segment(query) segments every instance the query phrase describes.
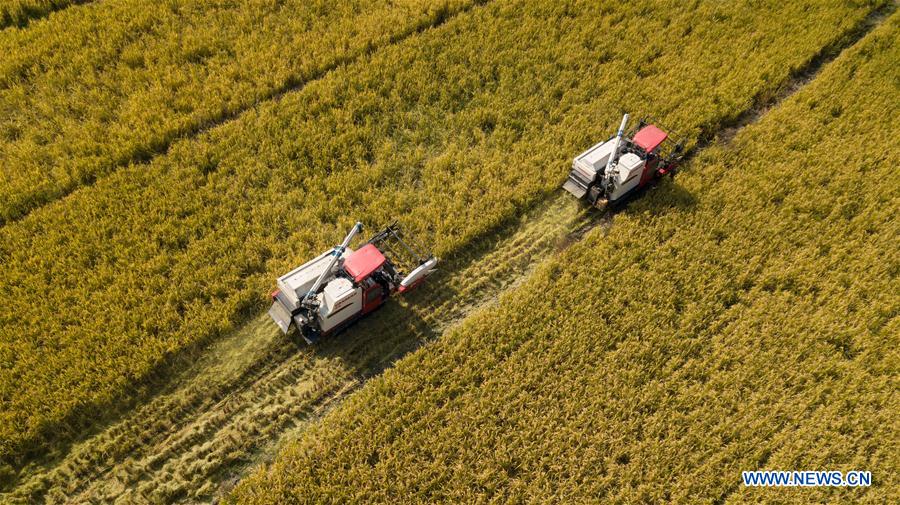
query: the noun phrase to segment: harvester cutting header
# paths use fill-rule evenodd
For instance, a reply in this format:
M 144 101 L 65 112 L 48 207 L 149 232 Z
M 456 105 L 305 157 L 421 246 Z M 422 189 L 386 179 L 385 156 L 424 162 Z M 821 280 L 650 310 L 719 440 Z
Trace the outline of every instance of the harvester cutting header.
M 356 251 L 349 248 L 350 242 L 362 229 L 362 224 L 357 222 L 341 244 L 277 279 L 277 290 L 272 293 L 273 303 L 268 314 L 284 333 L 288 333 L 293 325 L 297 326 L 303 339 L 312 344 L 324 335 L 334 333 L 381 306 L 394 293 L 405 293 L 419 285 L 433 272 L 438 260 L 432 255 L 425 256 L 410 244 L 410 239 L 405 240 L 399 227 L 392 225 L 375 235 Z M 403 273 L 402 263 L 411 267 L 408 274 Z
M 625 134 L 629 117 L 626 113 L 616 134 L 603 142 L 598 143 L 574 159 L 572 169 L 563 187 L 579 199 L 585 199 L 593 206 L 612 205 L 622 201 L 639 189 L 658 178 L 674 174 L 683 157 L 683 144 L 670 138 L 669 134 L 655 125 L 640 121 L 636 131 Z

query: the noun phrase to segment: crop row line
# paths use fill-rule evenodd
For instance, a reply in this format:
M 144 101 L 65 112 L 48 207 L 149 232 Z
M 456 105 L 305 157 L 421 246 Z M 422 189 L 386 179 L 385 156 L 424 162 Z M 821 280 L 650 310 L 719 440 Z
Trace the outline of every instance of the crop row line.
M 266 103 L 278 101 L 286 95 L 300 90 L 309 84 L 324 78 L 336 69 L 358 62 L 387 47 L 398 44 L 427 30 L 439 27 L 455 17 L 465 13 L 474 8 L 487 4 L 490 0 L 477 0 L 449 13 L 446 9 L 438 10 L 435 15 L 388 37 L 384 41 L 371 43 L 360 50 L 342 55 L 305 77 L 295 74 L 291 76 L 281 85 L 273 88 L 254 100 L 240 105 L 232 110 L 222 110 L 219 115 L 207 119 L 196 124 L 190 124 L 175 131 L 163 141 L 152 143 L 139 151 L 114 161 L 110 170 L 101 173 L 88 175 L 81 181 L 72 180 L 67 183 L 51 198 L 46 199 L 5 219 L 0 214 L 0 227 L 25 219 L 30 213 L 55 201 L 66 197 L 76 191 L 93 186 L 97 181 L 113 173 L 117 170 L 130 165 L 146 165 L 152 163 L 154 159 L 167 154 L 172 146 L 180 141 L 196 137 L 235 120 Z
M 122 173 L 81 197 L 60 202 L 60 211 L 89 218 L 77 221 L 46 212 L 2 232 L 7 246 L 0 251 L 11 263 L 4 347 L 14 366 L 2 383 L 11 398 L 4 448 L 15 465 L 44 450 L 73 419 L 91 422 L 78 405 L 111 402 L 123 392 L 118 385 L 105 388 L 102 374 L 146 378 L 159 363 L 198 347 L 251 315 L 272 275 L 318 248 L 341 222 L 357 213 L 379 222 L 409 210 L 409 227 L 436 245 L 437 254 L 459 253 L 469 241 L 557 189 L 560 162 L 574 146 L 583 145 L 604 130 L 597 118 L 616 106 L 655 111 L 695 132 L 744 107 L 754 92 L 783 79 L 787 66 L 818 52 L 822 44 L 837 37 L 872 9 L 772 2 L 772 10 L 708 6 L 700 17 L 694 9 L 658 9 L 655 3 L 617 6 L 610 17 L 600 17 L 586 4 L 509 2 L 380 56 L 369 74 L 350 67 L 306 96 L 261 109 L 257 116 L 194 142 L 186 142 L 150 170 Z M 40 292 L 49 278 L 72 295 L 51 319 L 18 294 Z M 723 66 L 707 52 L 710 39 L 728 41 L 719 58 L 755 43 L 756 50 L 736 66 Z M 689 35 L 647 50 L 646 33 L 663 29 Z M 841 25 L 841 31 L 818 29 L 809 18 L 793 15 L 810 8 Z M 790 29 L 760 32 L 752 23 L 765 27 L 772 18 L 788 18 Z M 62 386 L 80 392 L 48 404 L 47 397 Z M 51 377 L 31 362 L 60 369 Z M 303 111 L 319 106 L 324 112 L 309 119 Z M 608 59 L 615 58 L 616 73 L 609 72 Z M 559 24 L 547 25 L 547 16 L 559 17 Z M 605 56 L 610 43 L 620 53 Z

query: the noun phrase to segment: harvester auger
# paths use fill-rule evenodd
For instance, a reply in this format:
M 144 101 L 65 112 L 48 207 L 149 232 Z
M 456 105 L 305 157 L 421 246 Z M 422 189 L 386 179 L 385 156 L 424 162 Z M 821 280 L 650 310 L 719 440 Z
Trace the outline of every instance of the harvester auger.
M 273 303 L 268 314 L 283 332 L 288 333 L 295 324 L 306 343 L 312 344 L 325 335 L 336 333 L 382 305 L 394 293 L 405 293 L 415 288 L 434 272 L 438 261 L 432 254 L 425 255 L 415 241 L 404 237 L 401 229 L 395 224 L 384 229 L 355 251 L 349 248 L 350 242 L 362 229 L 362 224 L 357 222 L 341 244 L 277 279 L 277 290 L 272 293 Z

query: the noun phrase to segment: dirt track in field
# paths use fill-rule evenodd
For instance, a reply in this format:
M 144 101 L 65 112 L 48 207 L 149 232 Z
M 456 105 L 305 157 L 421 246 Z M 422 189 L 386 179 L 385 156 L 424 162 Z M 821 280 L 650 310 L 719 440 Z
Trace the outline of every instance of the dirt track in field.
M 586 209 L 561 190 L 530 211 L 474 242 L 467 250 L 443 262 L 437 275 L 406 300 L 395 300 L 342 333 L 311 348 L 294 338 L 282 336 L 264 313 L 216 342 L 192 366 L 173 377 L 169 384 L 130 414 L 75 444 L 60 459 L 28 468 L 15 488 L 0 497 L 0 501 L 16 503 L 186 503 L 215 501 L 252 467 L 270 460 L 281 443 L 294 437 L 347 394 L 409 352 L 430 341 L 473 312 L 490 306 L 500 294 L 524 279 L 539 263 L 575 242 L 594 226 L 611 226 L 612 214 Z M 895 9 L 891 7 L 873 12 L 853 35 L 828 49 L 788 81 L 777 95 L 758 101 L 735 122 L 700 140 L 699 149 L 711 142 L 729 142 L 739 128 L 754 122 L 760 115 L 810 81 L 822 67 L 880 23 Z
M 195 364 L 172 381 L 171 385 L 126 417 L 74 445 L 63 459 L 35 469 L 4 499 L 19 502 L 45 500 L 50 503 L 171 502 L 210 501 L 229 489 L 248 468 L 270 459 L 279 443 L 294 436 L 339 399 L 410 351 L 431 340 L 475 310 L 489 305 L 542 261 L 577 240 L 588 228 L 609 223 L 608 215 L 586 209 L 567 195 L 557 194 L 521 218 L 506 224 L 495 234 L 477 241 L 458 257 L 445 260 L 433 278 L 407 300 L 396 299 L 346 331 L 311 348 L 294 338 L 283 336 L 264 313 L 213 345 Z

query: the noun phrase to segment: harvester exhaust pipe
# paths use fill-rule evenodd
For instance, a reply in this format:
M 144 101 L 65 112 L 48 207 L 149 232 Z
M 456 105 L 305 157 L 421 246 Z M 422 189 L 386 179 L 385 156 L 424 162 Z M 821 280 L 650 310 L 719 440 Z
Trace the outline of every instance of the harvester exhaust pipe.
M 619 151 L 622 138 L 629 119 L 629 114 L 625 113 L 622 119 L 622 121 L 616 135 L 616 140 L 611 154 L 607 162 L 604 172 L 604 187 L 608 187 L 608 182 L 611 175 L 611 170 L 613 165 L 619 156 Z
M 337 246 L 333 249 L 331 258 L 327 266 L 311 288 L 304 297 L 301 303 L 304 306 L 308 304 L 310 300 L 314 298 L 324 280 L 331 272 L 334 266 L 344 253 L 353 238 L 361 231 L 363 226 L 361 222 L 357 222 L 350 231 L 344 240 L 341 245 Z

